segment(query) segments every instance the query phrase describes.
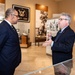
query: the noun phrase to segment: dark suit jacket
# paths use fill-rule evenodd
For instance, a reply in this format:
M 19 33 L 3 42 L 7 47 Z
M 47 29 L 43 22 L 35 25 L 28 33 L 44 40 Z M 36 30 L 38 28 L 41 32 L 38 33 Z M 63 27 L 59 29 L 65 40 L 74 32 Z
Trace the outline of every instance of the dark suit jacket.
M 0 71 L 5 70 L 6 71 L 10 69 L 11 71 L 11 69 L 15 69 L 19 64 L 21 61 L 21 52 L 19 42 L 17 31 L 16 33 L 9 24 L 5 21 L 3 21 L 0 25 Z
M 74 31 L 68 26 L 61 34 L 59 38 L 58 38 L 56 42 L 55 40 L 59 32 L 57 33 L 56 37 L 53 37 L 52 39 L 54 42 L 53 46 L 51 47 L 52 51 L 52 54 L 53 64 L 57 64 L 58 63 L 72 58 L 72 53 L 74 41 Z

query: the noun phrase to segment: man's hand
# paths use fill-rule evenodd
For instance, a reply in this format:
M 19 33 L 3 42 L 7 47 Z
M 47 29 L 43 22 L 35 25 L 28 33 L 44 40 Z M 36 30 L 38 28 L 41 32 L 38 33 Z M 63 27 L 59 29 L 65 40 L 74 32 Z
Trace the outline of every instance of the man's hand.
M 50 32 L 46 34 L 48 35 L 46 37 L 48 41 L 52 36 L 52 33 Z
M 47 46 L 51 45 L 52 41 L 50 38 L 49 40 L 44 42 L 43 45 L 43 46 Z

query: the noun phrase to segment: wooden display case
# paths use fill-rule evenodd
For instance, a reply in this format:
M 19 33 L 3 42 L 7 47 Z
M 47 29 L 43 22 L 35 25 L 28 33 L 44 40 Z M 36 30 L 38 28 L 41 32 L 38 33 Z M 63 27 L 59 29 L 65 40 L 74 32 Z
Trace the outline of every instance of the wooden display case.
M 40 42 L 45 42 L 46 40 L 46 36 L 36 36 L 35 39 L 35 46 L 37 42 L 38 43 L 38 47 Z
M 20 46 L 23 47 L 29 48 L 27 47 L 31 46 L 31 42 L 29 40 L 28 35 L 22 35 L 21 38 L 21 42 Z

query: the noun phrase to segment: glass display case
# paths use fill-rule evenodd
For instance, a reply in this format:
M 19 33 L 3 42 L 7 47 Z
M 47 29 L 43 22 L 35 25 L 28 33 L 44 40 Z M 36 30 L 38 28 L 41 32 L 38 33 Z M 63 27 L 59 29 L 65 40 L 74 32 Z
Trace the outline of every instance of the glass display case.
M 46 29 L 47 33 L 46 31 L 46 36 L 50 33 L 53 35 L 51 36 L 55 36 L 57 33 L 59 29 L 58 24 L 58 18 L 54 18 L 52 19 L 48 19 L 46 23 Z M 51 48 L 52 47 L 48 46 L 46 48 L 46 54 L 51 55 L 52 55 Z M 45 39 L 50 39 L 48 38 L 47 38 Z
M 71 75 L 75 75 L 75 58 L 71 59 L 70 59 L 60 63 L 53 65 L 42 68 L 39 69 L 25 74 L 25 71 L 20 70 L 16 70 L 15 75 L 55 75 L 56 72 L 56 75 Z M 63 73 L 64 74 L 62 74 L 62 73 Z

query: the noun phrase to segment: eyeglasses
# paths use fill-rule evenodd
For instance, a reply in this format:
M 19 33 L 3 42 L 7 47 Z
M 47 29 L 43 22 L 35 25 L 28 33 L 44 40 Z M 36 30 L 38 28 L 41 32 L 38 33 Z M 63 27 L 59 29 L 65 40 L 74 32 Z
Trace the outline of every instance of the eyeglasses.
M 67 19 L 59 18 L 60 21 L 65 20 L 69 20 Z
M 11 14 L 14 16 L 19 17 L 19 15 Z

